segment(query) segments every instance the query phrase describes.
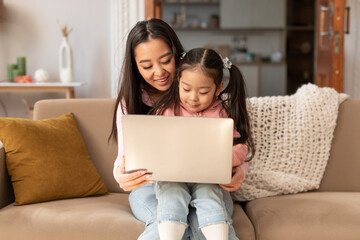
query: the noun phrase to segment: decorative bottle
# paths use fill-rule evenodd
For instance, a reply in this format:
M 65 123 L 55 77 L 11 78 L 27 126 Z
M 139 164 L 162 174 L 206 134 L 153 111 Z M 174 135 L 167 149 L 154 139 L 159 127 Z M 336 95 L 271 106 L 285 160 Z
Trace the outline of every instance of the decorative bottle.
M 60 81 L 63 83 L 68 83 L 73 81 L 73 66 L 72 53 L 72 49 L 68 41 L 68 36 L 72 30 L 73 29 L 68 29 L 66 25 L 60 30 L 62 30 L 63 40 L 59 50 L 59 71 Z
M 71 47 L 68 42 L 68 40 L 65 36 L 59 50 L 59 67 L 60 81 L 64 83 L 68 83 L 73 81 L 73 72 L 72 55 L 72 51 Z

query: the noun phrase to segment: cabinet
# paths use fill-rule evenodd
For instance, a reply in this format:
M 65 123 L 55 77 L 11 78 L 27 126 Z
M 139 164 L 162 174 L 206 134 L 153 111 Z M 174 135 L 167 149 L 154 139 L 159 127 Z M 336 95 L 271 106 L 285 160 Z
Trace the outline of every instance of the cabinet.
M 250 97 L 259 96 L 260 86 L 261 85 L 260 81 L 261 81 L 260 77 L 260 73 L 258 65 L 252 64 L 237 64 L 236 66 L 239 68 L 244 78 L 246 86 L 247 92 L 247 96 Z
M 273 96 L 284 95 L 285 92 L 286 94 L 286 65 L 284 64 L 270 64 L 266 65 L 263 65 L 261 69 L 261 83 L 260 92 L 262 96 Z
M 315 29 L 315 1 L 311 0 L 288 0 L 287 5 L 287 18 L 286 37 L 287 35 L 286 43 L 287 65 L 287 93 L 290 94 L 294 93 L 301 85 L 314 82 L 314 73 Z
M 225 29 L 228 28 L 285 28 L 285 16 L 286 0 L 222 0 L 220 6 L 220 27 Z

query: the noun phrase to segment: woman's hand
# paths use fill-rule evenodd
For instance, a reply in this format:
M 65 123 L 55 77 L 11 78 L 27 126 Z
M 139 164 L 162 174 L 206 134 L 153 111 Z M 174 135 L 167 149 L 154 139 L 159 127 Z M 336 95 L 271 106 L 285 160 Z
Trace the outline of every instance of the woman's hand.
M 152 175 L 143 170 L 141 170 L 134 172 L 130 173 L 126 173 L 125 168 L 125 159 L 123 156 L 123 160 L 121 164 L 117 169 L 117 177 L 118 175 L 117 181 L 119 184 L 120 188 L 124 190 L 125 191 L 131 191 L 144 185 L 149 183 L 153 183 L 153 181 L 148 180 L 151 176 Z
M 233 175 L 230 183 L 228 184 L 220 184 L 220 187 L 227 191 L 232 192 L 238 190 L 242 184 L 243 181 L 245 176 L 242 170 L 239 166 L 238 166 L 233 169 L 234 174 Z

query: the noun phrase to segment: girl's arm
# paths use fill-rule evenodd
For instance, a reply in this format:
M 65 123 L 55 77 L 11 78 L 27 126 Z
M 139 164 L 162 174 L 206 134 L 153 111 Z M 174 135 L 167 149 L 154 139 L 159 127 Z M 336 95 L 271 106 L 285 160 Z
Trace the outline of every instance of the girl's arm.
M 220 185 L 224 190 L 229 191 L 229 192 L 238 190 L 241 186 L 246 174 L 248 167 L 248 162 L 245 162 L 246 157 L 247 153 L 247 146 L 244 144 L 237 144 L 233 146 L 232 158 L 232 171 L 233 177 L 232 175 L 231 183 L 227 184 L 220 184 Z M 234 131 L 234 137 L 240 137 L 240 134 L 236 131 Z
M 248 163 L 246 162 L 245 161 L 248 149 L 246 145 L 244 144 L 237 144 L 233 146 L 232 159 L 232 167 L 233 167 L 232 171 L 233 177 L 232 175 L 231 183 L 227 184 L 220 184 L 220 187 L 229 192 L 238 190 L 241 186 L 246 174 L 248 167 Z M 233 138 L 234 137 L 235 138 L 240 137 L 240 133 L 238 131 L 234 130 Z M 221 111 L 221 117 L 228 117 L 225 111 Z
M 247 144 L 237 144 L 233 146 L 232 157 L 232 166 L 233 168 L 239 166 L 245 162 L 246 157 L 248 149 L 246 145 Z M 240 133 L 235 130 L 234 131 L 234 138 L 236 138 L 240 137 Z

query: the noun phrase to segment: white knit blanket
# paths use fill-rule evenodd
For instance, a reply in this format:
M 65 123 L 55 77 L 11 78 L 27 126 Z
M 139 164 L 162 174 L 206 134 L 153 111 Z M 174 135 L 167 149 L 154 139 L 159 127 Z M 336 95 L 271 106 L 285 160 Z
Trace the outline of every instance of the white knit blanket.
M 232 194 L 234 200 L 245 201 L 270 196 L 303 192 L 319 188 L 320 182 L 323 176 L 329 156 L 333 134 L 336 124 L 339 104 L 346 99 L 347 95 L 337 93 L 333 88 L 320 88 L 312 84 L 307 84 L 298 89 L 294 95 L 288 96 L 267 97 L 249 98 L 249 110 L 252 132 L 256 148 L 256 155 L 249 164 L 249 170 L 240 189 Z

